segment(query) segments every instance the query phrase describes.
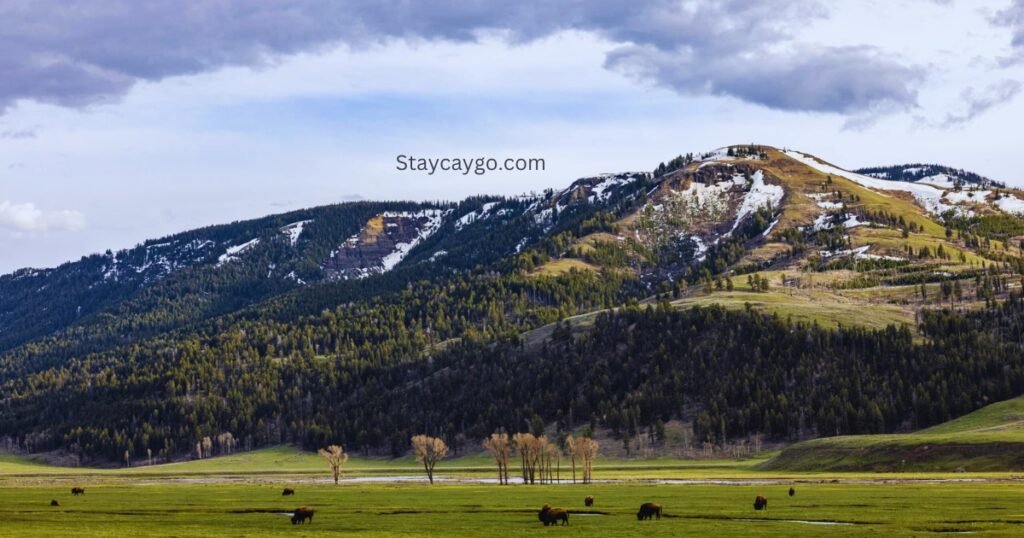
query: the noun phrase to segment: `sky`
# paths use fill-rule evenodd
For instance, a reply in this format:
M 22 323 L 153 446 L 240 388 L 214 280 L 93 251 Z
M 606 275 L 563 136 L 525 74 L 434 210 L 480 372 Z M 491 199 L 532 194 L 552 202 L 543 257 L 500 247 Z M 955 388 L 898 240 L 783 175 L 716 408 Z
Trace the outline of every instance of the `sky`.
M 1022 188 L 1020 123 L 1024 116 L 1024 0 L 718 0 L 582 1 L 216 0 L 187 3 L 165 0 L 0 0 L 0 227 L 0 274 L 24 267 L 46 267 L 188 229 L 324 204 L 370 199 L 457 200 L 473 194 L 515 194 L 565 186 L 574 179 L 604 172 L 649 170 L 679 154 L 746 142 L 800 149 L 847 168 L 910 162 L 932 162 L 964 168 Z M 431 158 L 544 158 L 545 170 L 470 174 L 397 170 L 397 155 Z

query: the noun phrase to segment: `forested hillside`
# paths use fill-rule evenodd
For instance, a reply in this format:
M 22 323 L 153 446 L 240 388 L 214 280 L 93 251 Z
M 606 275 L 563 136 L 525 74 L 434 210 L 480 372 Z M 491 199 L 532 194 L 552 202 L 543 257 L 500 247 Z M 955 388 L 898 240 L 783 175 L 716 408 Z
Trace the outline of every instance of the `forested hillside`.
M 1014 190 L 883 180 L 846 171 L 806 154 L 761 146 L 736 146 L 674 159 L 652 172 L 605 175 L 578 180 L 566 188 L 512 198 L 476 197 L 457 203 L 380 202 L 327 206 L 187 232 L 46 270 L 25 270 L 0 278 L 0 435 L 6 448 L 23 451 L 60 451 L 89 462 L 155 455 L 166 460 L 187 455 L 204 437 L 235 439 L 247 448 L 293 442 L 311 449 L 338 441 L 353 450 L 395 454 L 406 451 L 410 434 L 429 433 L 472 448 L 494 429 L 604 429 L 628 447 L 641 435 L 658 443 L 669 420 L 689 425 L 695 444 L 721 445 L 755 436 L 780 442 L 832 435 L 904 431 L 929 426 L 1024 392 L 1024 303 L 1020 299 L 1024 224 L 1016 209 L 1024 195 Z

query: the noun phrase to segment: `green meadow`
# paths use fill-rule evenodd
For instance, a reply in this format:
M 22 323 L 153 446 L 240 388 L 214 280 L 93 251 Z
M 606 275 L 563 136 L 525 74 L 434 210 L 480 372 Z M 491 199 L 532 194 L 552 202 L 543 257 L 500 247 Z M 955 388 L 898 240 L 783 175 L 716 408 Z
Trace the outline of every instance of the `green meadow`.
M 560 485 L 499 485 L 487 483 L 496 473 L 489 457 L 477 454 L 447 459 L 437 466 L 438 484 L 429 485 L 415 460 L 352 457 L 345 467 L 341 485 L 331 484 L 325 464 L 317 455 L 282 446 L 200 460 L 140 467 L 103 469 L 59 467 L 26 456 L 0 455 L 0 536 L 371 536 L 531 536 L 539 532 L 569 536 L 933 536 L 960 533 L 996 536 L 1024 536 L 1024 474 L 1022 430 L 1024 398 L 992 405 L 948 423 L 910 434 L 839 437 L 809 441 L 751 459 L 598 459 L 592 485 L 572 484 L 569 462 L 562 462 Z M 544 530 L 536 514 L 544 503 L 570 510 L 570 526 Z M 664 508 L 663 519 L 638 522 L 635 513 L 643 502 L 659 502 Z M 299 506 L 315 510 L 313 523 L 292 526 L 289 515 Z M 751 505 L 758 494 L 769 498 L 768 511 L 755 511 Z M 910 465 L 893 463 L 909 454 L 921 457 Z M 71 487 L 86 487 L 86 495 L 71 496 Z M 593 507 L 583 506 L 587 494 L 596 497 Z M 296 489 L 296 496 L 282 497 L 284 487 Z
M 181 484 L 156 480 L 127 484 L 87 484 L 86 495 L 71 497 L 66 486 L 21 484 L 0 489 L 0 533 L 4 536 L 270 536 L 287 534 L 306 536 L 478 536 L 497 533 L 509 536 L 527 536 L 540 532 L 570 536 L 822 536 L 922 536 L 967 531 L 990 536 L 1019 535 L 1024 529 L 1024 487 L 1013 483 L 946 483 L 841 484 L 795 482 L 796 496 L 788 497 L 788 484 L 740 485 L 692 485 L 612 484 L 537 486 L 389 484 L 356 485 L 290 484 L 298 491 L 294 497 L 281 497 L 282 484 Z M 544 502 L 570 509 L 570 526 L 544 530 L 535 513 Z M 636 509 L 645 500 L 662 504 L 666 514 L 661 520 L 637 522 Z M 287 514 L 299 505 L 316 510 L 312 524 L 293 526 Z M 751 503 L 757 494 L 770 498 L 768 511 L 754 511 Z M 593 494 L 596 505 L 585 509 L 582 497 Z M 50 499 L 59 499 L 61 507 L 49 507 Z

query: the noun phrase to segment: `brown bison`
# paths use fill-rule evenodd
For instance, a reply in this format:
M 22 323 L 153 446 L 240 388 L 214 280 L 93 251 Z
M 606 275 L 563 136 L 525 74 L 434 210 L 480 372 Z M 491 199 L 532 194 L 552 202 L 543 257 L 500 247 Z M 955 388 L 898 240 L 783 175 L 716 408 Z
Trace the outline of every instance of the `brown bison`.
M 587 496 L 584 501 L 586 507 L 590 507 L 594 505 L 594 500 L 593 496 Z
M 79 495 L 84 495 L 85 493 L 85 489 L 80 487 L 73 487 L 71 490 L 71 494 L 76 496 Z
M 298 524 L 304 524 L 308 520 L 311 524 L 314 514 L 314 510 L 308 508 L 303 507 L 295 509 L 295 510 L 292 516 L 291 521 L 293 525 Z
M 556 523 L 560 520 L 562 525 L 569 525 L 569 515 L 566 510 L 559 508 L 552 508 L 549 504 L 545 504 L 539 512 L 538 515 L 539 520 L 546 526 L 552 525 L 553 526 L 558 524 Z
M 789 488 L 788 494 L 791 498 L 792 497 L 795 495 L 795 490 L 792 486 L 791 488 Z
M 294 489 L 290 488 L 284 488 L 282 494 L 282 496 L 291 496 L 295 494 L 295 493 Z
M 50 506 L 55 507 L 59 507 L 60 505 L 59 501 L 55 500 L 51 500 L 50 505 Z
M 761 509 L 767 510 L 768 506 L 768 499 L 762 496 L 757 496 L 753 505 L 755 510 L 763 510 Z
M 656 519 L 660 520 L 663 510 L 661 505 L 656 503 L 649 502 L 642 504 L 637 514 L 637 519 L 640 520 L 656 518 Z

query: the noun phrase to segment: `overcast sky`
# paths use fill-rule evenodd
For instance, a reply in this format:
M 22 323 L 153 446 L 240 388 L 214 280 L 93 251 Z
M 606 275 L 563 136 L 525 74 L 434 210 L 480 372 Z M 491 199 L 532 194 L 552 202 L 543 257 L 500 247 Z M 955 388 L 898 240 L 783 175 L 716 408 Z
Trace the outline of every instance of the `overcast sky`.
M 53 0 L 0 0 L 0 273 L 27 266 L 42 267 L 191 228 L 323 204 L 360 199 L 458 199 L 475 193 L 514 194 L 567 184 L 576 178 L 602 172 L 650 169 L 677 154 L 751 142 L 803 149 L 845 167 L 937 161 L 1024 187 L 1020 161 L 1024 112 L 1024 0 L 912 0 L 536 1 L 204 0 L 187 9 L 174 0 Z M 477 175 L 409 173 L 395 170 L 398 154 L 428 157 L 538 157 L 546 160 L 546 171 Z

